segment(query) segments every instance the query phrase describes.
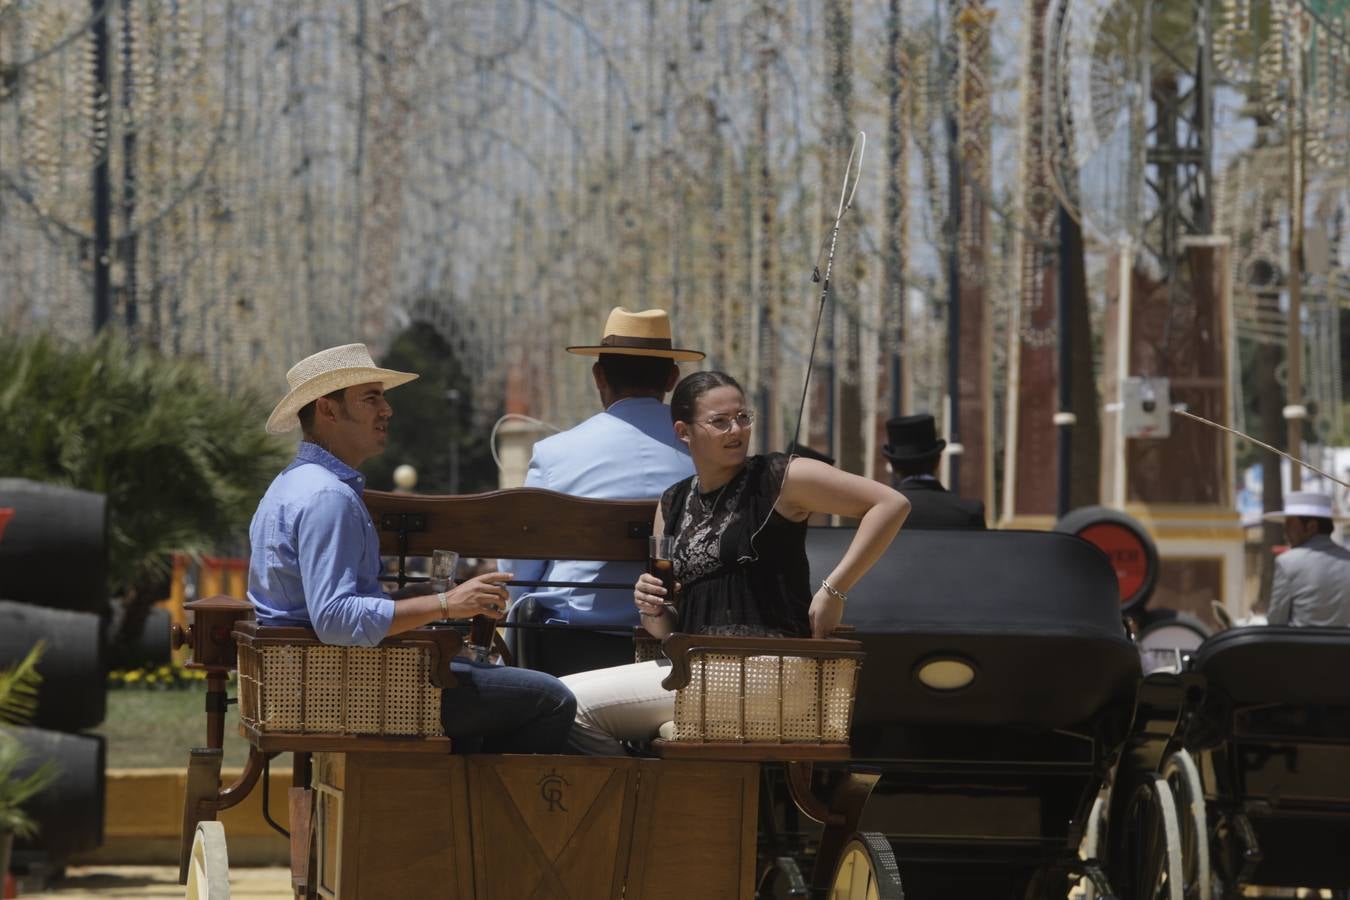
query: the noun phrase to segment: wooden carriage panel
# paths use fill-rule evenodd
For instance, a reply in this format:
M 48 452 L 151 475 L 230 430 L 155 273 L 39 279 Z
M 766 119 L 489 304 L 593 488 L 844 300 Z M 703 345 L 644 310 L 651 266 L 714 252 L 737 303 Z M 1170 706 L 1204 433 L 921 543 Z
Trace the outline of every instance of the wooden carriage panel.
M 319 896 L 324 898 L 437 897 L 447 900 L 468 900 L 473 896 L 469 820 L 463 757 L 414 753 L 319 753 L 314 756 L 313 786 L 316 792 L 315 854 Z
M 641 779 L 625 900 L 684 900 L 695 896 L 701 900 L 735 900 L 754 896 L 759 775 L 759 763 L 715 763 L 667 760 L 642 760 Z
M 468 756 L 467 770 L 472 816 L 475 898 L 483 900 L 620 900 L 628 857 L 638 788 L 637 760 L 538 756 Z
M 452 549 L 467 557 L 497 558 L 509 554 L 516 558 L 645 561 L 656 505 L 652 500 L 591 500 L 531 487 L 463 496 L 434 496 L 364 491 L 364 499 L 378 532 L 382 555 L 428 556 L 436 549 Z M 406 527 L 407 546 L 401 546 L 400 527 Z

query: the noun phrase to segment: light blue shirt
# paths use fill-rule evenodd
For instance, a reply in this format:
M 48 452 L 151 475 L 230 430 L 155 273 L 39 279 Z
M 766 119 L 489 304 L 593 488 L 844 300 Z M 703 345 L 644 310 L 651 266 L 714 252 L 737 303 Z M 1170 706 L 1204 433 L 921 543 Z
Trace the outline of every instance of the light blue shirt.
M 394 602 L 382 589 L 378 578 L 381 566 L 376 532 L 362 498 L 365 482 L 361 474 L 315 444 L 301 441 L 295 459 L 276 477 L 261 500 L 250 527 L 251 552 L 247 593 L 260 625 L 312 627 L 322 642 L 343 645 L 373 646 L 386 637 L 394 616 Z
M 667 487 L 693 474 L 693 465 L 686 447 L 675 435 L 668 405 L 655 398 L 630 398 L 614 402 L 609 408 L 572 428 L 535 443 L 524 485 L 595 499 L 650 499 L 654 505 Z M 633 627 L 639 623 L 631 587 L 623 589 L 511 588 L 513 601 L 527 595 L 551 610 L 550 621 L 599 626 Z M 500 560 L 499 569 L 512 572 L 516 580 L 540 581 L 603 582 L 632 585 L 644 568 L 643 564 L 583 561 Z

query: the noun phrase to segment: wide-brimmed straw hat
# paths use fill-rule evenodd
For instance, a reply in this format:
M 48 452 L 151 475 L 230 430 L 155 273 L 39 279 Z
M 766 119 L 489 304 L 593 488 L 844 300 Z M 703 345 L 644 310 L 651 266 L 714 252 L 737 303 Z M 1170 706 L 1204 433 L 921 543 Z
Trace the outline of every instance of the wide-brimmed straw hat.
M 672 333 L 669 317 L 665 310 L 653 309 L 634 312 L 622 307 L 615 307 L 608 316 L 600 344 L 595 346 L 570 346 L 566 348 L 569 353 L 591 356 L 607 354 L 666 358 L 677 361 L 692 361 L 704 359 L 705 354 L 699 351 L 673 347 Z
M 299 426 L 298 411 L 307 404 L 334 391 L 361 384 L 379 382 L 387 390 L 419 378 L 417 374 L 395 371 L 376 366 L 365 344 L 356 343 L 330 348 L 316 353 L 295 364 L 286 374 L 290 389 L 273 410 L 267 422 L 266 429 L 269 433 L 279 434 L 288 432 Z
M 1285 495 L 1284 509 L 1263 514 L 1263 519 L 1270 521 L 1281 521 L 1288 517 L 1333 519 L 1344 521 L 1346 517 L 1334 513 L 1332 499 L 1329 494 L 1317 492 L 1290 492 Z
M 898 463 L 920 462 L 937 458 L 946 447 L 946 441 L 937 437 L 934 417 L 928 413 L 891 418 L 886 424 L 889 442 L 882 449 L 883 454 L 893 462 Z

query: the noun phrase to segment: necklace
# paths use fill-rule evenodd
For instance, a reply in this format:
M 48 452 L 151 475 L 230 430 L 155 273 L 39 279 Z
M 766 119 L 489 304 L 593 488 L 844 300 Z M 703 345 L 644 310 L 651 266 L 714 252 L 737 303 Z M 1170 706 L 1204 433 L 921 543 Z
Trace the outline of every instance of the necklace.
M 735 476 L 723 484 L 710 503 L 706 500 L 704 495 L 699 489 L 701 485 L 696 476 L 696 482 L 694 486 L 694 495 L 697 497 L 700 509 L 704 515 L 709 516 L 714 512 L 722 496 L 725 492 L 731 481 L 735 480 Z

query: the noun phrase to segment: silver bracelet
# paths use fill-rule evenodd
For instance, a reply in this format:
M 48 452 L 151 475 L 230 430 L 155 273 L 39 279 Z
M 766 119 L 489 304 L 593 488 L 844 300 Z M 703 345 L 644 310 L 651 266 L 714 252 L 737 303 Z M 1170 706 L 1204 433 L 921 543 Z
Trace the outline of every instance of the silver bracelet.
M 449 609 L 448 598 L 445 592 L 438 592 L 437 597 L 440 607 L 442 618 L 447 620 L 449 617 Z
M 847 601 L 848 598 L 846 594 L 840 591 L 830 584 L 827 579 L 822 579 L 821 586 L 828 594 L 842 603 Z

